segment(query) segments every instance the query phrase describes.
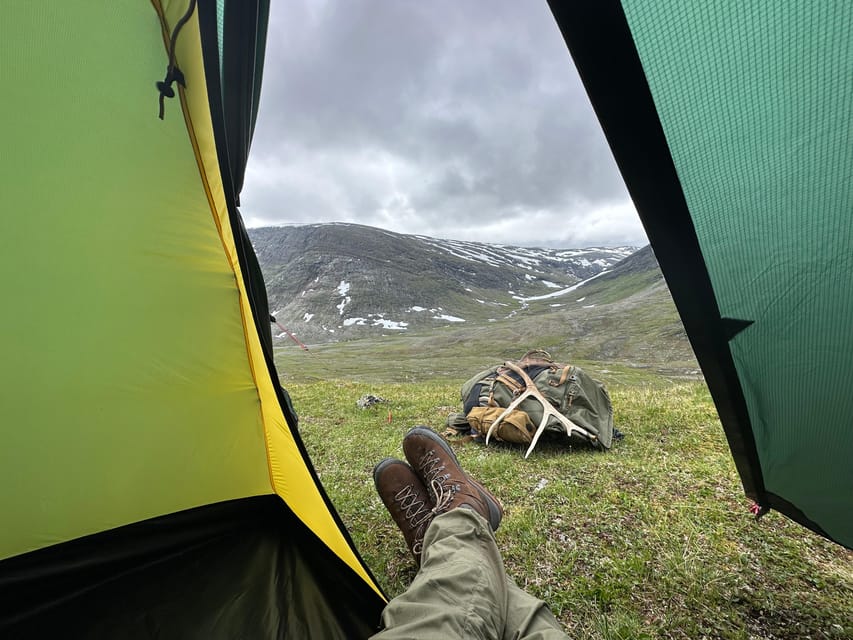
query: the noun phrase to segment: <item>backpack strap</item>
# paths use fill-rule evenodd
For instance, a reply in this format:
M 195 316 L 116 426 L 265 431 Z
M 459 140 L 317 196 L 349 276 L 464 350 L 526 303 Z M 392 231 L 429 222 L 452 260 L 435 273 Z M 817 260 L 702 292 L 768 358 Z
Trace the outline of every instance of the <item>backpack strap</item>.
M 525 386 L 521 384 L 515 379 L 506 374 L 507 369 L 499 369 L 496 377 L 495 382 L 501 382 L 511 390 L 514 396 L 524 390 Z
M 569 377 L 569 374 L 572 368 L 572 365 L 566 365 L 563 369 L 561 376 L 558 382 L 549 381 L 549 385 L 555 387 L 563 386 Z

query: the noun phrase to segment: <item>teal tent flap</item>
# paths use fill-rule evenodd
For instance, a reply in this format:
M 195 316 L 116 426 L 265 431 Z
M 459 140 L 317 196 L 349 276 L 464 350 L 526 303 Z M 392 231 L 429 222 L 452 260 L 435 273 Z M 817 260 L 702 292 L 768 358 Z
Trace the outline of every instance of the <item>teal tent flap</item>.
M 550 4 L 574 58 L 661 265 L 713 395 L 746 491 L 761 505 L 778 510 L 848 547 L 853 544 L 853 396 L 846 387 L 853 353 L 853 290 L 850 286 L 853 249 L 853 131 L 848 123 L 853 101 L 852 12 L 843 3 L 765 7 L 738 3 L 604 2 L 590 6 L 553 0 Z

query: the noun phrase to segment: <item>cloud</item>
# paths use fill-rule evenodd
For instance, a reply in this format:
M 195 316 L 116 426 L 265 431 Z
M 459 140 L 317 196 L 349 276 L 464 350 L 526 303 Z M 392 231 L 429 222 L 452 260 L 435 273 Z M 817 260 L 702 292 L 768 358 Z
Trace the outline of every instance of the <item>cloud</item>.
M 344 221 L 442 237 L 488 241 L 545 246 L 563 242 L 603 245 L 645 244 L 645 236 L 565 46 L 545 3 L 433 1 L 380 3 L 354 0 L 343 3 L 293 1 L 272 6 L 259 118 L 242 197 L 244 217 L 250 226 L 299 222 Z

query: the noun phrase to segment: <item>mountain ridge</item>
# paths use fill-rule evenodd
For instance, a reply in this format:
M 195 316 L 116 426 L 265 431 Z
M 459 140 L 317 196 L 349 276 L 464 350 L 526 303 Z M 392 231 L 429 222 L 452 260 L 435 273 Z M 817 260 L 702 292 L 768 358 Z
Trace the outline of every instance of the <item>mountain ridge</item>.
M 280 323 L 304 342 L 328 342 L 374 336 L 389 332 L 402 333 L 465 323 L 478 324 L 508 317 L 529 307 L 528 300 L 543 299 L 600 275 L 637 251 L 635 247 L 563 249 L 542 249 L 442 239 L 393 232 L 344 222 L 249 229 L 249 233 L 267 284 L 270 309 Z

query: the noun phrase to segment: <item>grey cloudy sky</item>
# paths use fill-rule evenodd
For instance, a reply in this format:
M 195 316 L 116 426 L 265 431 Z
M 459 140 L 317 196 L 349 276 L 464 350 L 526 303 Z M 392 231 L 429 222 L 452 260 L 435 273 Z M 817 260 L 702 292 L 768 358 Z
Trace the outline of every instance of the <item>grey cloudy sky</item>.
M 545 1 L 371 0 L 290 0 L 272 3 L 260 112 L 242 196 L 242 212 L 248 226 L 337 221 L 360 223 L 405 233 L 528 246 L 574 247 L 602 245 L 646 244 L 645 235 L 563 41 Z

